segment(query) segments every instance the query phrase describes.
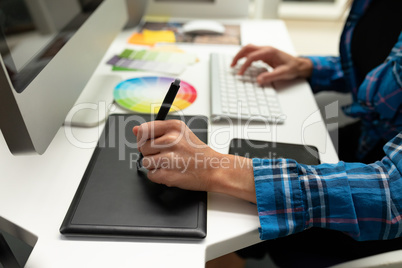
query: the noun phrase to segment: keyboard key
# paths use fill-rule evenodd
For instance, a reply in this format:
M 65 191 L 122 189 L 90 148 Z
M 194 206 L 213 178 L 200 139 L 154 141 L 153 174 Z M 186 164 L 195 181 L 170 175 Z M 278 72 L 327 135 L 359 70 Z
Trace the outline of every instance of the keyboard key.
M 211 56 L 211 82 L 211 102 L 212 100 L 211 108 L 212 120 L 215 116 L 219 118 L 227 117 L 235 119 L 239 118 L 246 119 L 253 116 L 253 120 L 267 121 L 276 123 L 283 122 L 284 118 L 277 96 L 277 93 L 272 85 L 261 86 L 257 83 L 256 79 L 258 75 L 268 70 L 259 62 L 255 63 L 246 70 L 243 76 L 237 75 L 243 61 L 233 68 L 229 67 L 233 57 L 223 54 L 212 53 Z M 221 112 L 214 112 L 218 108 Z M 214 96 L 220 96 L 215 98 Z
M 259 115 L 260 114 L 259 109 L 255 107 L 251 107 L 250 109 L 250 113 L 253 115 Z
M 270 114 L 270 109 L 269 111 L 268 107 L 259 106 L 260 109 L 259 109 L 261 113 L 261 115 L 265 116 L 269 116 Z

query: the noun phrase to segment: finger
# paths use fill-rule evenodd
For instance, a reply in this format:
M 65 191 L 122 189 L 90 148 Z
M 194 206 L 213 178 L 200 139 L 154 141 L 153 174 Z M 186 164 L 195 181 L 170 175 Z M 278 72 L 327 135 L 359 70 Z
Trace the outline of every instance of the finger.
M 138 136 L 138 134 L 139 126 L 134 126 L 132 130 L 134 135 L 137 136 Z M 138 143 L 138 138 L 137 140 L 137 148 L 140 153 L 142 153 L 141 150 L 141 149 Z
M 231 64 L 231 67 L 233 67 L 237 64 L 238 60 L 242 58 L 247 56 L 250 53 L 258 49 L 258 47 L 254 45 L 250 44 L 248 45 L 243 47 L 234 57 Z
M 148 173 L 147 175 L 148 179 L 155 183 L 162 184 L 164 184 L 170 187 L 171 186 L 166 179 L 168 176 L 169 170 L 158 168 L 160 169 L 154 169 L 149 172 Z M 168 184 L 170 185 L 167 185 Z
M 133 131 L 133 133 L 136 137 L 138 132 L 139 127 L 140 126 L 135 126 L 132 131 Z
M 287 80 L 291 79 L 289 78 L 291 74 L 289 72 L 289 68 L 286 66 L 280 66 L 270 71 L 272 72 L 265 72 L 260 74 L 257 78 L 257 83 L 261 85 L 265 85 L 276 81 L 283 80 Z
M 155 169 L 151 171 L 147 174 L 149 180 L 150 180 L 155 183 L 162 184 L 163 184 L 169 187 L 177 187 L 190 190 L 195 190 L 187 183 L 183 183 L 183 174 L 176 172 L 177 171 L 161 168 L 157 169 Z
M 137 142 L 139 145 L 143 145 L 147 140 L 156 138 L 161 136 L 165 134 L 169 131 L 180 131 L 183 127 L 184 123 L 182 121 L 176 120 L 170 120 L 162 121 L 158 120 L 158 121 L 147 122 L 147 123 L 142 124 L 138 127 L 137 134 Z
M 164 177 L 160 175 L 163 171 L 160 169 L 153 169 L 155 170 L 150 170 L 147 175 L 148 179 L 155 183 L 162 184 L 161 179 L 162 178 Z
M 157 155 L 151 155 L 145 156 L 142 160 L 142 166 L 150 171 L 160 168 L 163 162 L 165 166 L 166 164 L 166 159 L 159 154 L 155 154 Z
M 265 57 L 265 50 L 258 50 L 253 52 L 249 54 L 248 53 L 246 60 L 241 67 L 238 73 L 238 75 L 243 75 L 244 73 L 251 64 L 255 61 L 261 60 L 261 59 Z
M 175 165 L 173 158 L 174 158 L 174 154 L 170 153 L 160 153 L 162 154 L 149 155 L 144 157 L 142 161 L 143 167 L 144 167 L 149 170 L 162 169 L 168 169 L 177 168 Z
M 173 134 L 166 134 L 162 136 L 155 139 L 151 139 L 147 140 L 144 144 L 139 147 L 144 156 L 149 155 L 153 155 L 161 152 L 164 150 L 172 151 L 174 146 L 184 137 L 173 132 Z
M 204 183 L 200 183 L 199 181 L 189 178 L 188 175 L 181 172 L 176 171 L 178 170 L 166 169 L 161 168 L 159 169 L 155 169 L 151 171 L 147 174 L 149 180 L 159 184 L 163 184 L 169 187 L 177 187 L 183 189 L 195 191 L 206 191 L 206 187 Z
M 156 147 L 152 144 L 153 142 L 153 140 L 147 140 L 142 146 L 138 147 L 138 149 L 143 155 L 144 156 L 159 154 L 161 151 L 161 149 L 157 147 Z

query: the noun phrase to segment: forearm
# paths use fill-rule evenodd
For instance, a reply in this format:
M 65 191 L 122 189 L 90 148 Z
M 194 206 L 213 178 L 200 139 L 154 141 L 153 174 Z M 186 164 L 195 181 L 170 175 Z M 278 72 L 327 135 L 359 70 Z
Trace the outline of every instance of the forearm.
M 382 160 L 370 165 L 340 162 L 336 164 L 324 164 L 316 166 L 302 165 L 293 160 L 287 159 L 253 159 L 258 211 L 261 225 L 260 234 L 262 239 L 271 239 L 292 234 L 313 226 L 341 231 L 347 233 L 357 240 L 368 240 L 391 239 L 402 235 L 400 230 L 402 195 L 400 191 L 402 187 L 402 133 L 392 143 L 388 143 L 387 157 Z
M 211 182 L 209 191 L 227 194 L 241 199 L 256 203 L 256 197 L 254 180 L 252 160 L 247 158 L 227 154 L 223 154 L 219 156 L 220 167 L 219 168 L 211 163 L 209 164 L 210 168 L 210 172 Z

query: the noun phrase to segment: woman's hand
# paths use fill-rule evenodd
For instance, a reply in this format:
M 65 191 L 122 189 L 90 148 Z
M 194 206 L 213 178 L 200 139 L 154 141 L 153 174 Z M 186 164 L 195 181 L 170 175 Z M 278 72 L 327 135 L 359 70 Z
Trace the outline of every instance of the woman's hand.
M 189 190 L 219 192 L 224 193 L 253 202 L 256 200 L 252 163 L 250 159 L 229 155 L 219 154 L 197 138 L 195 134 L 186 126 L 184 122 L 177 120 L 167 120 L 165 121 L 153 121 L 134 127 L 133 132 L 137 136 L 138 148 L 140 152 L 144 155 L 142 162 L 144 167 L 148 169 L 148 178 L 153 182 L 181 188 Z
M 253 62 L 259 60 L 263 61 L 272 67 L 274 71 L 261 73 L 257 78 L 257 82 L 262 85 L 281 80 L 289 80 L 297 78 L 307 78 L 311 76 L 313 68 L 312 61 L 306 58 L 295 57 L 273 47 L 267 46 L 257 46 L 250 44 L 241 49 L 233 59 L 231 66 L 234 67 L 241 58 L 247 58 L 237 74 L 242 75 Z

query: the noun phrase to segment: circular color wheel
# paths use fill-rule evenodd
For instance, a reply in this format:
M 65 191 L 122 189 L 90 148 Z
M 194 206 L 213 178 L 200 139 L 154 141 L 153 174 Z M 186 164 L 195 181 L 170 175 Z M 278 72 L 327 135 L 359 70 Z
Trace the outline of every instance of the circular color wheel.
M 114 98 L 117 103 L 124 108 L 128 109 L 135 112 L 142 113 L 157 114 L 171 83 L 176 79 L 167 77 L 157 77 L 151 76 L 149 77 L 141 77 L 130 79 L 123 81 L 116 86 L 114 90 Z M 185 81 L 181 81 L 180 88 L 169 112 L 182 110 L 191 105 L 195 100 L 197 96 L 197 92 L 194 87 Z

